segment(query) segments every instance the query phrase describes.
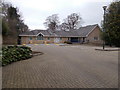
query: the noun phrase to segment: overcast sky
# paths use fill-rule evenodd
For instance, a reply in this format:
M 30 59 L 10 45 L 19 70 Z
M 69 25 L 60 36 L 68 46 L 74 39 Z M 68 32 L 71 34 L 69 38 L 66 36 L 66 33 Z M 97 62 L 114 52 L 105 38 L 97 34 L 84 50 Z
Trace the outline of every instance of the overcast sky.
M 5 0 L 11 2 L 14 6 L 19 8 L 19 10 L 21 13 L 25 23 L 29 26 L 29 28 L 33 30 L 36 29 L 45 29 L 45 26 L 43 24 L 45 21 L 46 17 L 47 17 L 53 14 L 58 14 L 60 21 L 62 22 L 64 18 L 65 18 L 72 13 L 79 13 L 81 16 L 83 20 L 84 21 L 83 26 L 95 24 L 99 24 L 100 26 L 101 21 L 103 18 L 103 11 L 102 7 L 105 5 L 109 5 L 113 0 Z

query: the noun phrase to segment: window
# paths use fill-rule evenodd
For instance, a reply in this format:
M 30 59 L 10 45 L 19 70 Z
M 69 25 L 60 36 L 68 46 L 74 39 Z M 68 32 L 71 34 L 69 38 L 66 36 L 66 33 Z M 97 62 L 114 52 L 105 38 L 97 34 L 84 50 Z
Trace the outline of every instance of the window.
M 94 37 L 95 42 L 97 39 L 98 41 L 98 37 Z
M 29 37 L 29 40 L 32 40 L 32 37 Z
M 48 39 L 49 40 L 50 40 L 49 36 Z
M 40 33 L 37 37 L 37 40 L 43 40 L 43 37 Z

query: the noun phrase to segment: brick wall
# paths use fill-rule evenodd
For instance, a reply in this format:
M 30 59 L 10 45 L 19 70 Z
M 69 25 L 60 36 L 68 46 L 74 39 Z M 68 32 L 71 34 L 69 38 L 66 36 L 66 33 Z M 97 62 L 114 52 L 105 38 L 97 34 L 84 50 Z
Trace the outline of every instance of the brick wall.
M 37 41 L 36 36 L 33 36 L 31 41 L 29 38 L 29 36 L 22 36 L 21 39 L 21 44 L 39 44 L 50 43 L 54 43 L 54 39 L 56 38 L 52 37 L 48 37 L 50 38 L 47 37 L 44 37 L 44 40 L 38 40 Z M 60 39 L 59 43 L 63 43 L 69 39 L 65 37 L 62 37 L 62 39 Z
M 89 43 L 98 44 L 102 44 L 101 35 L 100 37 L 101 32 L 100 28 L 97 26 L 88 36 L 86 39 L 86 41 L 89 40 Z M 95 39 L 98 38 L 97 40 Z

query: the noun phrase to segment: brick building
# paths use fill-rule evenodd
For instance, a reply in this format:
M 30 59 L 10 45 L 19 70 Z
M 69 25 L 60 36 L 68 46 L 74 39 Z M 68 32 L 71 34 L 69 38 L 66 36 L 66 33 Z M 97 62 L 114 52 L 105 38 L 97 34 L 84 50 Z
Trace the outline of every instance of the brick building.
M 49 30 L 34 30 L 27 32 L 22 33 L 18 36 L 20 37 L 21 44 L 36 44 L 51 43 L 63 43 L 67 41 L 74 43 L 90 43 L 101 44 L 102 42 L 101 37 L 100 39 L 100 34 L 101 32 L 100 27 L 96 24 L 94 25 L 90 25 L 83 27 L 78 28 L 80 29 L 74 30 L 65 31 L 55 30 L 57 31 Z

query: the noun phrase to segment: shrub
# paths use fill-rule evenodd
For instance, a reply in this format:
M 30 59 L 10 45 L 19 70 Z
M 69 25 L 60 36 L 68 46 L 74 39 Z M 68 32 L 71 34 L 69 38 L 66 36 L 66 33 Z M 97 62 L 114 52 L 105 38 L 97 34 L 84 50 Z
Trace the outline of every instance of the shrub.
M 68 41 L 66 41 L 63 43 L 72 44 L 72 42 Z
M 32 57 L 32 51 L 29 47 L 23 46 L 5 46 L 7 47 L 3 47 L 2 50 L 2 66 L 9 64 L 13 62 L 15 62 L 21 60 L 27 59 Z

